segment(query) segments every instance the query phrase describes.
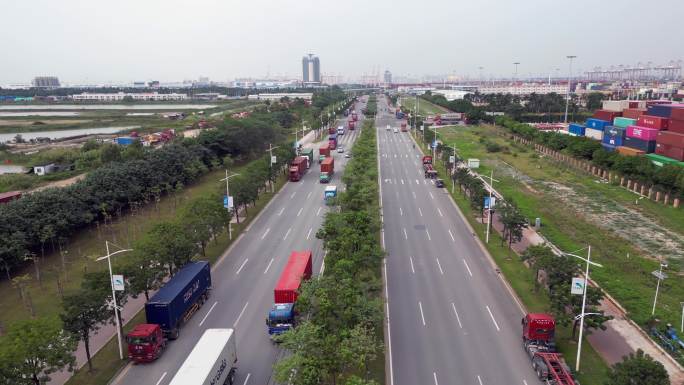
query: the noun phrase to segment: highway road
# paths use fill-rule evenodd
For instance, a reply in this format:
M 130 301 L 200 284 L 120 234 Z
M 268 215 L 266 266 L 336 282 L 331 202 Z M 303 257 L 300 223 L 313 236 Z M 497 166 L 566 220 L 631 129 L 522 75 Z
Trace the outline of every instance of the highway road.
M 208 302 L 195 314 L 181 330 L 179 339 L 171 341 L 161 358 L 151 364 L 137 365 L 129 364 L 111 384 L 118 385 L 161 385 L 168 384 L 206 328 L 236 328 L 238 365 L 236 385 L 264 385 L 272 382 L 272 366 L 281 354 L 281 350 L 270 341 L 264 321 L 273 302 L 273 289 L 291 251 L 312 249 L 314 258 L 314 274 L 319 273 L 323 266 L 324 253 L 321 241 L 314 238 L 327 210 L 323 200 L 325 185 L 318 182 L 318 164 L 317 159 L 300 182 L 288 182 L 264 209 L 261 214 L 245 231 L 239 240 L 222 257 L 212 269 L 212 292 Z M 331 184 L 341 188 L 341 176 L 347 160 L 342 154 L 335 152 L 335 173 Z M 348 152 L 359 133 L 358 129 L 344 133 L 340 141 Z M 364 119 L 360 111 L 366 104 L 358 102 L 357 109 L 359 120 Z
M 424 179 L 420 153 L 407 133 L 388 131 L 385 126 L 399 127 L 400 121 L 387 111 L 387 100 L 380 96 L 378 104 L 379 112 L 376 118 L 378 140 L 383 223 L 382 240 L 387 253 L 385 267 L 388 322 L 386 339 L 387 385 L 471 385 L 535 385 L 540 383 L 522 347 L 521 332 L 522 311 L 443 188 L 437 188 L 432 180 Z

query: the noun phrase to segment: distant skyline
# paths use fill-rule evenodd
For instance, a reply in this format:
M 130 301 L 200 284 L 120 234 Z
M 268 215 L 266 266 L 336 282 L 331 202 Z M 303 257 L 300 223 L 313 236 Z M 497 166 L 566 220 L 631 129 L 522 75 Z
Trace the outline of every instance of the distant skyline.
M 568 55 L 576 55 L 573 65 L 574 75 L 601 66 L 652 62 L 655 66 L 684 58 L 680 42 L 684 2 L 677 0 L 646 2 L 639 0 L 578 0 L 568 3 L 543 0 L 484 0 L 473 2 L 446 0 L 427 0 L 423 1 L 387 0 L 334 2 L 329 0 L 254 0 L 247 2 L 216 0 L 198 0 L 191 3 L 178 0 L 112 1 L 47 0 L 21 1 L 1 0 L 0 20 L 5 33 L 0 41 L 0 84 L 29 83 L 34 76 L 57 76 L 62 83 L 78 84 L 126 83 L 151 80 L 177 82 L 205 77 L 222 82 L 238 78 L 262 78 L 267 75 L 301 79 L 302 56 L 313 52 L 321 59 L 321 75 L 339 75 L 352 80 L 376 71 L 382 79 L 383 71 L 390 70 L 395 78 L 453 74 L 473 79 L 512 76 L 517 61 L 519 77 L 538 76 L 568 76 Z

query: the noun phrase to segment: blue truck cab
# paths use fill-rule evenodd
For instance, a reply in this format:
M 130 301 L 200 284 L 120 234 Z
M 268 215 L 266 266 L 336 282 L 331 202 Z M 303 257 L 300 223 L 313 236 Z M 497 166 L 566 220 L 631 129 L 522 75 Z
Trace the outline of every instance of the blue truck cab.
M 295 318 L 294 303 L 280 303 L 278 304 L 274 304 L 269 312 L 267 323 L 269 335 L 274 336 L 279 335 L 287 331 L 293 327 L 295 322 Z
M 147 324 L 158 324 L 167 338 L 174 339 L 178 338 L 180 327 L 184 321 L 197 311 L 208 298 L 211 287 L 211 278 L 209 261 L 198 261 L 185 264 L 145 305 L 145 311 Z

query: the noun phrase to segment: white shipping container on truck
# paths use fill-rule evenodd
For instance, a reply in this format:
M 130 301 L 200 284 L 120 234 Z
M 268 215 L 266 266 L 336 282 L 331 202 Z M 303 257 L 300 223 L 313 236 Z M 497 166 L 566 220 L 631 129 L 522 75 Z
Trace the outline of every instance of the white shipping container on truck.
M 207 329 L 195 346 L 169 384 L 170 385 L 233 385 L 235 374 L 237 367 L 236 342 L 235 334 L 233 329 Z

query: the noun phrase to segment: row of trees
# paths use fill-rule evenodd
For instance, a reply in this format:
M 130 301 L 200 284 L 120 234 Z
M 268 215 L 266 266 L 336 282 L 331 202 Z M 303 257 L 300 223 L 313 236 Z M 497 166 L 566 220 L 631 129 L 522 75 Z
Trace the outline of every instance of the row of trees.
M 684 167 L 676 165 L 668 165 L 661 167 L 656 166 L 647 158 L 643 156 L 628 156 L 613 152 L 605 151 L 598 141 L 585 137 L 578 137 L 551 132 L 540 131 L 526 124 L 517 122 L 509 117 L 498 117 L 496 123 L 506 128 L 512 133 L 555 150 L 586 160 L 597 166 L 614 171 L 631 179 L 654 186 L 659 190 L 673 194 L 684 195 Z
M 347 190 L 341 193 L 336 203 L 340 209 L 327 213 L 323 226 L 317 233 L 317 237 L 323 240 L 327 254 L 325 262 L 325 274 L 305 283 L 297 300 L 297 306 L 307 317 L 296 328 L 282 336 L 282 344 L 291 354 L 277 363 L 275 369 L 277 382 L 307 385 L 329 384 L 362 385 L 377 384 L 369 378 L 369 364 L 382 356 L 382 283 L 380 273 L 380 265 L 383 254 L 378 241 L 378 233 L 380 229 L 378 195 L 375 131 L 372 122 L 366 122 L 353 148 L 354 158 L 347 164 L 343 179 Z

